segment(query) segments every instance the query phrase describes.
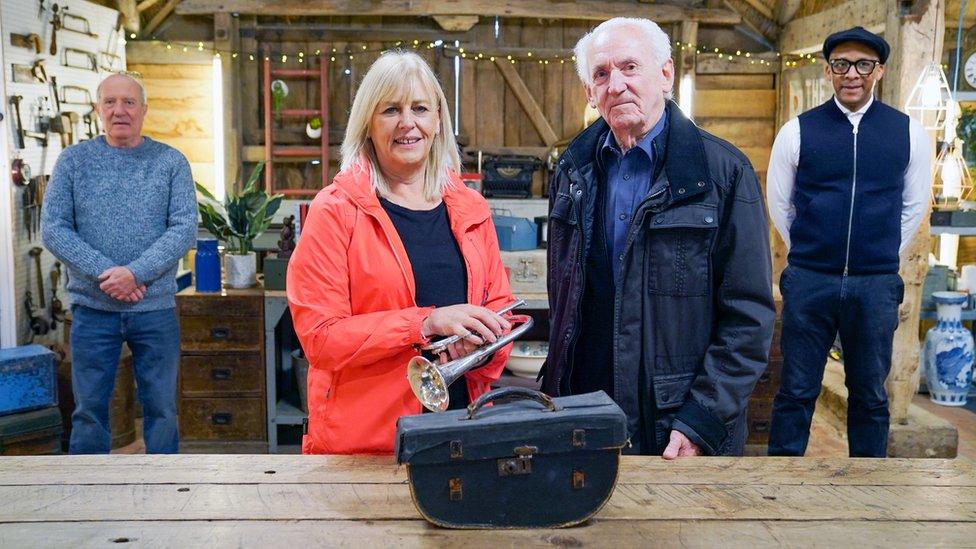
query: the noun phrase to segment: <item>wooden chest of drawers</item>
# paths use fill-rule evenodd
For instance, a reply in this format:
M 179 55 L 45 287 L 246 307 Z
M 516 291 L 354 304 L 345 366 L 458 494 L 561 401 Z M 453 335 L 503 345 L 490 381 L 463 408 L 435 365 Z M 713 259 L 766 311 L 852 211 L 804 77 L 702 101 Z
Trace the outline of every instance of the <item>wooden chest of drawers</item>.
M 177 304 L 180 317 L 181 337 L 181 360 L 179 380 L 179 403 L 181 452 L 230 453 L 267 453 L 266 378 L 264 364 L 263 289 L 259 287 L 245 290 L 225 290 L 219 293 L 197 293 L 191 286 L 177 294 Z

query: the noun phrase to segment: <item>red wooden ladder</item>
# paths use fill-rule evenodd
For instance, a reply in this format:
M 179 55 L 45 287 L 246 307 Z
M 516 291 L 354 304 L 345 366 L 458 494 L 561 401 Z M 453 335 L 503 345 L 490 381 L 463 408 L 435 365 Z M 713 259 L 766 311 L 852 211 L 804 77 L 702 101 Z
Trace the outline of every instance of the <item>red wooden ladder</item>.
M 282 194 L 288 197 L 311 197 L 328 184 L 329 164 L 329 148 L 328 87 L 328 56 L 323 53 L 318 56 L 318 68 L 298 69 L 271 68 L 271 53 L 265 50 L 263 72 L 265 149 L 265 187 L 268 194 Z M 320 83 L 319 109 L 281 109 L 276 113 L 272 112 L 272 95 L 271 84 L 274 79 L 318 78 Z M 322 184 L 320 188 L 311 189 L 274 188 L 273 167 L 275 160 L 285 158 L 318 158 L 321 163 Z M 322 120 L 322 133 L 320 139 L 320 146 L 275 145 L 273 131 L 275 113 L 282 118 L 306 118 L 317 116 Z M 308 57 L 310 65 L 312 57 Z

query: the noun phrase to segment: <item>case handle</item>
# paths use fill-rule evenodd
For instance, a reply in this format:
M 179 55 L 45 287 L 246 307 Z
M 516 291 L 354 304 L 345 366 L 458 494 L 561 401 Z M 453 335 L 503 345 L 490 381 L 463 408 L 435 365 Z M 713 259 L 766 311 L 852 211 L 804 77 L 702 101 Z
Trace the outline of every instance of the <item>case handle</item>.
M 476 414 L 482 407 L 491 402 L 502 399 L 510 398 L 518 400 L 532 400 L 546 406 L 548 410 L 553 412 L 557 411 L 557 407 L 552 398 L 542 392 L 522 387 L 513 386 L 509 387 L 498 388 L 481 395 L 467 407 L 467 419 L 474 419 Z

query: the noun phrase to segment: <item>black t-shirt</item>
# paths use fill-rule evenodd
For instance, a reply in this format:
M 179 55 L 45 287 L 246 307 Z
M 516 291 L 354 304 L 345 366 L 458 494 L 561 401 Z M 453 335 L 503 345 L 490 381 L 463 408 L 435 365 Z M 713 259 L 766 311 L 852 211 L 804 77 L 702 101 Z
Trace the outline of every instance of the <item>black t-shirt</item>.
M 443 307 L 467 302 L 467 279 L 464 261 L 457 243 L 451 230 L 446 207 L 443 201 L 432 210 L 410 210 L 381 197 L 380 203 L 389 216 L 402 241 L 412 268 L 416 287 L 415 301 L 419 307 Z M 465 408 L 469 401 L 466 383 L 461 379 L 449 386 L 450 400 L 449 409 Z

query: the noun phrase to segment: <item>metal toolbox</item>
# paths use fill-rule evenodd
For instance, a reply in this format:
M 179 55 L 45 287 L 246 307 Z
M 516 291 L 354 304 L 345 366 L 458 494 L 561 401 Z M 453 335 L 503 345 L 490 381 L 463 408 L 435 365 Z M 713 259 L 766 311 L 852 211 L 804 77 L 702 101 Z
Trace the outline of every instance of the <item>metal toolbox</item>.
M 34 344 L 0 350 L 0 415 L 54 406 L 58 405 L 57 380 L 57 372 L 54 353 L 42 345 Z
M 510 216 L 493 213 L 492 217 L 501 251 L 531 250 L 538 248 L 538 226 L 534 221 L 524 218 Z

